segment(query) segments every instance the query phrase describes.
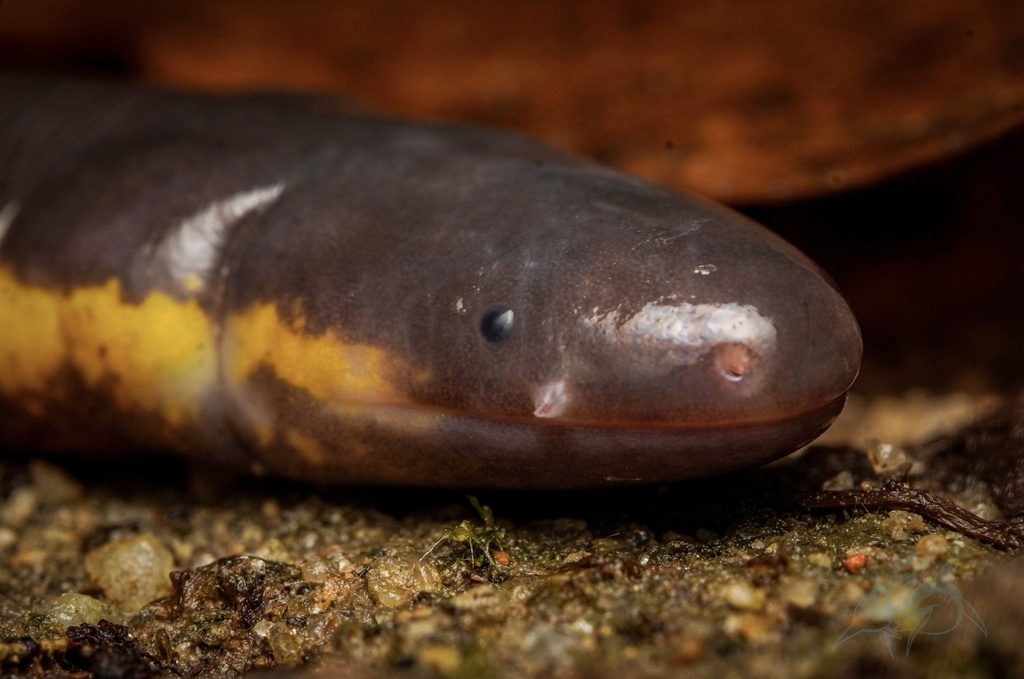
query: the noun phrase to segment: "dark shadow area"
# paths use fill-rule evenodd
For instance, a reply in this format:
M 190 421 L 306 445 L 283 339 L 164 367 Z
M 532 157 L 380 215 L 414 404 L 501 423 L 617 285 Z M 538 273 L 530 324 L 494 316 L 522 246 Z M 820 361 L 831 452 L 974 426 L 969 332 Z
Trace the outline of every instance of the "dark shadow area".
M 898 391 L 911 387 L 1015 390 L 1024 380 L 1024 352 L 1019 351 L 1024 335 L 1024 279 L 1019 256 L 1024 250 L 1024 177 L 1019 160 L 1024 157 L 1024 129 L 1019 129 L 980 148 L 865 189 L 789 205 L 746 206 L 744 212 L 793 242 L 830 273 L 847 297 L 861 325 L 865 342 L 865 366 L 857 386 L 862 391 Z

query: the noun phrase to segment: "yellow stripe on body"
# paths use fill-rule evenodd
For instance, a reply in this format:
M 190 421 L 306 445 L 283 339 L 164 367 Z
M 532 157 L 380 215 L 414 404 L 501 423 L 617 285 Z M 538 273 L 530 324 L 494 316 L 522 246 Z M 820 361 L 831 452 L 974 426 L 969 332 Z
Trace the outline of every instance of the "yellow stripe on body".
M 0 391 L 10 398 L 44 402 L 67 396 L 60 393 L 60 371 L 67 366 L 77 370 L 88 387 L 107 390 L 122 410 L 155 414 L 174 427 L 199 417 L 203 395 L 215 384 L 217 373 L 213 326 L 195 299 L 181 301 L 159 291 L 151 292 L 138 304 L 123 300 L 120 280 L 112 279 L 101 285 L 85 287 L 66 292 L 21 283 L 9 268 L 0 266 Z
M 407 362 L 378 346 L 347 341 L 336 331 L 330 329 L 320 334 L 309 334 L 301 313 L 291 322 L 282 318 L 274 303 L 256 303 L 244 311 L 228 316 L 223 340 L 227 388 L 234 395 L 259 449 L 274 449 L 275 445 L 282 445 L 297 453 L 312 470 L 326 464 L 329 456 L 343 450 L 347 457 L 368 455 L 372 451 L 359 441 L 362 428 L 371 422 L 386 428 L 428 434 L 437 423 L 436 417 L 415 406 L 406 390 L 409 384 L 426 378 L 425 372 L 413 369 Z M 325 432 L 293 410 L 290 417 L 281 418 L 275 402 L 288 395 L 275 392 L 273 385 L 254 381 L 262 371 L 268 371 L 288 387 L 306 392 L 351 435 L 339 438 L 335 427 Z
M 320 335 L 307 334 L 303 317 L 291 324 L 280 318 L 276 305 L 272 303 L 260 303 L 230 317 L 226 327 L 226 356 L 229 380 L 242 385 L 262 366 L 272 369 L 277 377 L 292 386 L 305 390 L 318 400 L 327 403 L 343 402 L 373 404 L 408 404 L 408 396 L 393 383 L 395 377 L 408 372 L 401 361 L 392 358 L 385 349 L 371 345 L 348 343 L 331 329 Z
M 87 386 L 111 395 L 118 407 L 128 413 L 156 413 L 171 429 L 200 419 L 203 400 L 218 383 L 217 352 L 212 324 L 195 299 L 182 301 L 156 290 L 136 304 L 122 298 L 122 284 L 117 279 L 67 292 L 22 283 L 9 268 L 0 265 L 0 394 L 18 401 L 40 416 L 47 414 L 46 404 L 58 405 L 70 395 L 64 390 L 64 369 L 73 368 Z M 279 433 L 284 444 L 300 453 L 312 465 L 322 464 L 335 442 L 324 440 L 300 421 L 281 421 L 273 414 L 274 403 L 264 402 L 250 389 L 250 380 L 263 368 L 288 385 L 305 391 L 329 412 L 352 423 L 372 421 L 384 426 L 427 434 L 436 423 L 434 417 L 414 407 L 403 386 L 426 377 L 424 371 L 416 371 L 378 346 L 347 342 L 332 330 L 319 335 L 308 334 L 303 319 L 290 323 L 281 318 L 275 304 L 263 302 L 229 318 L 225 331 L 226 379 L 236 396 L 240 396 L 247 421 L 256 434 L 258 446 L 267 447 Z M 347 444 L 353 453 L 362 445 L 353 439 Z

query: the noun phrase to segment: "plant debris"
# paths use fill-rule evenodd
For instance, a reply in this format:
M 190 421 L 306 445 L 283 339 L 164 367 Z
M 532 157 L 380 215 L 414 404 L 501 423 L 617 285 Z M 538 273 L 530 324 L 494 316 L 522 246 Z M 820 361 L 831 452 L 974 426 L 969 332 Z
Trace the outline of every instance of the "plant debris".
M 867 488 L 856 490 L 834 491 L 819 491 L 800 498 L 799 503 L 809 509 L 825 509 L 858 508 L 866 510 L 887 510 L 900 509 L 915 512 L 966 536 L 994 546 L 1000 549 L 1017 550 L 1024 546 L 1024 524 L 987 521 L 932 492 L 912 489 L 897 480 L 889 480 L 880 488 Z
M 915 512 L 964 535 L 1004 550 L 1018 550 L 1024 547 L 1024 523 L 1014 520 L 1024 518 L 1024 395 L 1012 400 L 1000 410 L 952 435 L 938 438 L 906 452 L 890 445 L 870 446 L 868 452 L 873 471 L 880 478 L 887 479 L 880 488 L 864 483 L 860 489 L 839 490 L 827 489 L 807 494 L 797 499 L 800 505 L 809 509 L 831 509 L 860 508 L 866 510 L 905 510 Z M 942 483 L 952 491 L 961 493 L 981 487 L 990 490 L 994 503 L 1011 521 L 987 520 L 934 492 L 912 488 L 902 480 L 926 476 L 926 481 Z M 914 472 L 915 460 L 920 462 L 918 471 Z M 884 462 L 879 460 L 880 451 L 884 451 Z

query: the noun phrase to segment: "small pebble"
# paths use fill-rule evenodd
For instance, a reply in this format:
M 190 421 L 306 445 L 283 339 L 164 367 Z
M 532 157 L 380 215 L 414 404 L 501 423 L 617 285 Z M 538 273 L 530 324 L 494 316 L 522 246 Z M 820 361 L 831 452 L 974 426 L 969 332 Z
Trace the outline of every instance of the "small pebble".
M 779 626 L 777 622 L 763 614 L 746 612 L 729 614 L 722 625 L 726 634 L 734 638 L 740 638 L 755 644 L 763 644 L 775 640 L 779 634 Z
M 108 600 L 120 609 L 130 612 L 137 611 L 150 602 L 171 595 L 171 584 L 169 576 L 175 565 L 173 555 L 155 535 L 144 533 L 102 545 L 85 555 L 85 569 L 95 585 L 101 589 Z
M 441 590 L 441 578 L 435 567 L 428 563 L 420 561 L 407 561 L 391 556 L 384 556 L 375 560 L 366 575 L 367 590 L 376 602 L 386 607 L 396 609 L 409 606 L 420 593 L 435 593 Z
M 735 582 L 728 585 L 723 589 L 722 596 L 730 606 L 738 610 L 753 611 L 763 610 L 766 596 L 764 590 L 754 587 L 748 583 L 744 582 Z
M 875 473 L 879 475 L 889 475 L 910 467 L 911 462 L 904 450 L 894 444 L 872 440 L 867 442 L 867 453 L 869 461 Z
M 443 581 L 436 567 L 427 562 L 421 561 L 415 561 L 410 565 L 410 569 L 413 582 L 420 592 L 427 593 L 437 593 L 441 591 L 443 586 Z
M 673 662 L 677 665 L 690 665 L 702 659 L 707 653 L 708 643 L 706 639 L 696 634 L 688 633 L 684 633 L 675 646 L 673 657 Z
M 117 623 L 123 622 L 121 613 L 115 608 L 109 604 L 80 593 L 67 592 L 56 597 L 41 613 L 48 618 L 50 628 L 57 634 L 62 634 L 70 627 L 86 624 L 96 625 L 100 620 L 106 620 Z
M 804 609 L 808 609 L 812 607 L 817 603 L 818 593 L 820 588 L 818 583 L 814 581 L 805 579 L 795 579 L 782 586 L 780 594 L 783 600 L 787 603 L 798 608 Z
M 29 464 L 29 472 L 40 503 L 45 504 L 60 504 L 74 501 L 82 498 L 85 492 L 84 487 L 63 469 L 50 463 L 40 460 L 31 460 Z
M 457 649 L 452 646 L 446 645 L 428 645 L 420 649 L 417 654 L 417 659 L 420 665 L 428 667 L 442 675 L 449 675 L 454 673 L 458 670 L 461 663 L 461 658 Z
M 275 537 L 271 537 L 253 549 L 246 552 L 252 555 L 261 558 L 267 561 L 288 562 L 291 557 L 291 551 L 283 544 L 281 540 Z
M 5 527 L 0 527 L 0 549 L 6 549 L 16 544 L 18 540 L 18 535 L 15 531 Z
M 864 568 L 867 562 L 867 555 L 863 553 L 856 553 L 847 556 L 844 560 L 844 567 L 850 574 L 855 573 Z
M 945 555 L 949 550 L 949 542 L 944 536 L 937 534 L 929 534 L 921 537 L 918 541 L 915 549 L 920 556 L 936 557 Z
M 265 500 L 261 505 L 260 512 L 263 519 L 273 526 L 281 522 L 283 512 L 280 502 L 274 498 Z
M 395 623 L 401 626 L 403 641 L 408 644 L 417 646 L 427 643 L 438 634 L 447 621 L 443 616 L 438 616 L 436 610 L 419 607 L 398 611 L 395 615 Z
M 34 515 L 39 503 L 39 499 L 35 489 L 28 487 L 18 487 L 13 490 L 10 495 L 0 508 L 0 521 L 3 525 L 15 528 L 22 526 Z
M 893 541 L 900 541 L 908 539 L 911 535 L 924 532 L 925 526 L 923 519 L 920 515 L 899 510 L 889 511 L 888 517 L 881 522 L 881 527 L 889 536 Z
M 855 482 L 852 472 L 848 470 L 843 470 L 831 478 L 825 481 L 822 485 L 822 490 L 830 491 L 841 490 L 850 490 L 854 488 Z
M 589 558 L 592 554 L 588 551 L 583 550 L 579 550 L 568 553 L 564 556 L 561 563 L 564 566 L 582 562 Z
M 272 622 L 265 619 L 258 622 L 253 629 L 259 636 L 267 640 L 277 665 L 285 668 L 296 667 L 302 663 L 304 650 L 296 634 L 285 624 L 281 622 Z
M 448 602 L 456 609 L 466 611 L 488 609 L 496 609 L 504 602 L 505 598 L 496 586 L 489 584 L 482 584 L 452 597 Z

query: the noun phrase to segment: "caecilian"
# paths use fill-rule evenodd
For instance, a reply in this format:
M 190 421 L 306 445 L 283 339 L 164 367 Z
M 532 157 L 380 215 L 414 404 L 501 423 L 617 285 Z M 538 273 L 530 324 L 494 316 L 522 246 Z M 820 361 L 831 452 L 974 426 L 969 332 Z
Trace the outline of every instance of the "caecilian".
M 815 439 L 838 415 L 861 362 L 861 337 L 850 310 L 828 277 L 790 244 L 726 208 L 585 162 L 510 134 L 465 127 L 410 123 L 338 112 L 330 99 L 281 96 L 200 96 L 118 86 L 0 78 L 0 446 L 10 450 L 129 454 L 162 449 L 234 467 L 325 483 L 548 488 L 658 482 L 717 474 L 772 460 Z

